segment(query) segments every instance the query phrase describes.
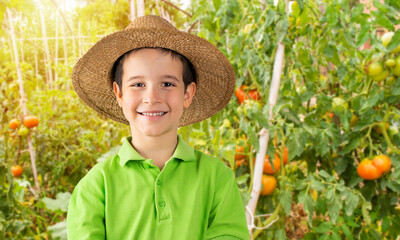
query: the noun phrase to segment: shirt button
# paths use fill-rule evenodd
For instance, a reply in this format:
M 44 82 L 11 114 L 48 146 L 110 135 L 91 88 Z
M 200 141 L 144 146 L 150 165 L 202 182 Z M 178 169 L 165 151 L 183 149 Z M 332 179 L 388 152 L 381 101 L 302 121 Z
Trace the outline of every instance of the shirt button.
M 157 181 L 157 185 L 160 186 L 161 184 L 161 180 L 159 178 Z
M 150 168 L 149 167 L 149 165 L 145 164 L 144 167 L 146 169 Z
M 166 203 L 164 200 L 160 200 L 158 203 L 161 208 L 165 207 Z

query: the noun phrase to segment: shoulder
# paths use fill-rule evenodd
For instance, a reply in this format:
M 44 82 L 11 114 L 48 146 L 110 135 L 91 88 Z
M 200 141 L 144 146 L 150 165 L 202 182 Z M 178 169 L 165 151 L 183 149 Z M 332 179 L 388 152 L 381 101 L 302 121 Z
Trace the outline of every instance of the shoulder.
M 195 149 L 194 152 L 200 168 L 206 169 L 207 172 L 212 173 L 216 175 L 216 177 L 224 179 L 231 178 L 235 175 L 231 168 L 226 165 L 222 160 L 207 154 Z

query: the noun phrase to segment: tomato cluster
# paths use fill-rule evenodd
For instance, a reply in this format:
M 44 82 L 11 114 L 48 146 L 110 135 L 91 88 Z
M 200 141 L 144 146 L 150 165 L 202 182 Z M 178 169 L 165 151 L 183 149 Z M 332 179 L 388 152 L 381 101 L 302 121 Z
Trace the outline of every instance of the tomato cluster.
M 364 67 L 365 72 L 373 81 L 377 82 L 381 82 L 387 79 L 386 83 L 390 85 L 395 82 L 396 78 L 400 76 L 400 56 L 395 56 L 400 50 L 400 45 L 391 51 L 389 55 L 383 58 L 378 57 L 367 63 Z M 390 43 L 395 32 L 388 32 L 383 35 L 381 39 L 384 46 L 387 47 Z
M 261 101 L 261 96 L 257 90 L 255 89 L 251 89 L 247 86 L 245 85 L 243 85 L 238 88 L 237 89 L 236 87 L 235 94 L 238 100 L 238 103 L 241 104 L 246 100 L 252 99 L 253 100 L 257 101 Z
M 19 128 L 17 134 L 22 137 L 27 136 L 29 132 L 29 129 L 32 128 L 36 127 L 39 123 L 39 119 L 35 116 L 25 116 L 23 119 L 23 126 L 21 126 L 21 121 L 17 119 L 12 119 L 9 123 L 9 127 L 14 130 L 15 130 L 18 128 Z
M 265 157 L 264 164 L 263 172 L 265 173 L 262 177 L 262 182 L 263 186 L 262 191 L 259 193 L 264 196 L 267 195 L 272 194 L 275 188 L 276 188 L 277 182 L 276 178 L 271 175 L 278 172 L 281 166 L 280 152 L 276 152 L 275 154 L 275 158 L 270 160 L 268 155 Z M 282 156 L 283 154 L 283 163 L 286 164 L 288 163 L 288 149 L 289 148 L 285 147 Z
M 384 174 L 389 172 L 391 168 L 391 161 L 389 157 L 385 155 L 379 155 L 377 156 L 376 156 L 371 160 L 367 158 L 363 160 L 362 161 L 358 166 L 357 168 L 357 172 L 361 178 L 365 179 L 366 180 L 374 180 L 378 179 L 384 175 Z
M 275 154 L 275 158 L 271 159 L 272 165 L 269 159 L 269 155 L 266 155 L 264 162 L 264 165 L 262 179 L 262 184 L 263 186 L 260 194 L 264 196 L 269 195 L 273 193 L 277 185 L 277 181 L 273 174 L 277 173 L 281 166 L 281 160 L 280 158 L 281 154 L 278 150 Z M 238 168 L 243 165 L 248 165 L 248 153 L 246 153 L 246 149 L 249 146 L 237 145 L 235 150 L 235 154 L 234 156 L 236 168 Z M 288 164 L 288 148 L 284 146 L 282 155 L 283 159 L 282 159 L 284 164 Z

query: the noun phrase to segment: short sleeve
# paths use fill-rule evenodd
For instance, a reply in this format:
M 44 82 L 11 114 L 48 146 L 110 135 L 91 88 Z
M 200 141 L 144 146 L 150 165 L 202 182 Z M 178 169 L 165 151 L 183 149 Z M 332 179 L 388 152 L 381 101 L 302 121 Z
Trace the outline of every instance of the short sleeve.
M 209 239 L 228 240 L 240 239 L 249 240 L 249 234 L 247 226 L 245 212 L 243 204 L 234 174 L 230 169 L 226 169 L 225 176 L 218 179 L 218 184 L 215 191 L 213 205 L 210 214 L 208 228 L 204 239 Z
M 100 239 L 105 239 L 105 202 L 104 179 L 99 169 L 92 169 L 78 184 L 74 190 L 69 203 L 67 215 L 67 236 L 69 240 Z

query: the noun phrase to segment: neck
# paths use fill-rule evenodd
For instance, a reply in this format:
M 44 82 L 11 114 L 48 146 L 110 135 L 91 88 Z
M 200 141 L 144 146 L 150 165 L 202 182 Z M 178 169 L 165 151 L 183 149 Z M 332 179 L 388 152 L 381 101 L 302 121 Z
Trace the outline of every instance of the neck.
M 135 137 L 137 135 L 132 135 L 132 139 L 131 144 L 140 155 L 147 159 L 152 159 L 154 164 L 161 169 L 164 167 L 165 163 L 173 154 L 176 148 L 178 141 L 177 133 L 176 132 L 173 134 L 171 134 L 153 137 L 149 136 L 145 136 Z

